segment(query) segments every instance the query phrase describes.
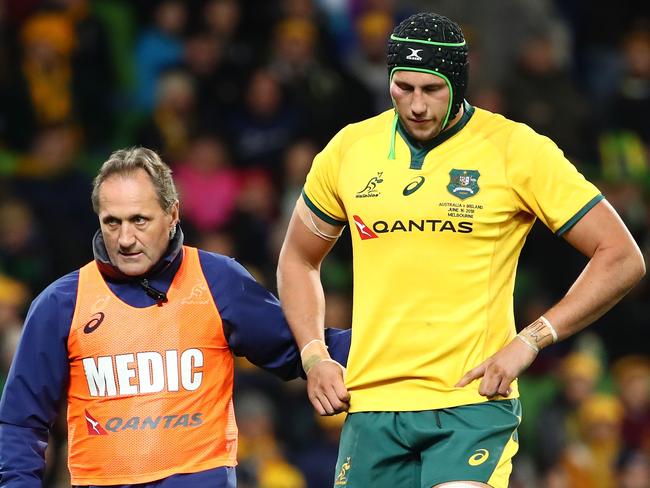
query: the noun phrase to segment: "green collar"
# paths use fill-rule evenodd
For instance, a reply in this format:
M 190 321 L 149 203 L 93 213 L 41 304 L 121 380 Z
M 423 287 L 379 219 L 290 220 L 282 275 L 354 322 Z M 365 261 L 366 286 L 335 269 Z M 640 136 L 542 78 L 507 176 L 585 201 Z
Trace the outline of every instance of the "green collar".
M 443 131 L 432 139 L 424 143 L 414 140 L 402 126 L 396 112 L 391 131 L 391 142 L 389 155 L 389 159 L 395 160 L 395 144 L 396 134 L 398 132 L 409 148 L 411 153 L 411 160 L 410 169 L 421 169 L 426 155 L 430 151 L 460 131 L 468 122 L 474 113 L 476 109 L 464 100 L 464 113 L 459 122 L 449 129 Z

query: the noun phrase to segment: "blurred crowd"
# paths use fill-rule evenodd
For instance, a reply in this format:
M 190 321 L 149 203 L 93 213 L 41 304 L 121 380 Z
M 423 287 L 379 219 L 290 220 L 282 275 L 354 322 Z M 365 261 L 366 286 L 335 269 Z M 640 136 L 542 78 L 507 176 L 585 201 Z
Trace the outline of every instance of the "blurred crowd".
M 267 287 L 274 291 L 277 257 L 288 219 L 314 155 L 342 126 L 390 108 L 385 55 L 386 39 L 395 24 L 417 10 L 432 10 L 460 22 L 470 45 L 469 102 L 527 124 L 556 141 L 579 170 L 596 183 L 627 224 L 648 259 L 650 250 L 650 9 L 645 1 L 523 0 L 115 0 L 6 0 L 0 3 L 0 388 L 8 370 L 29 302 L 49 283 L 92 259 L 90 240 L 98 225 L 90 204 L 91 178 L 112 150 L 140 144 L 157 150 L 173 169 L 181 197 L 181 220 L 188 244 L 235 257 Z M 521 382 L 524 412 L 512 487 L 650 488 L 650 283 L 646 279 L 604 318 L 574 338 L 543 351 Z M 244 488 L 317 488 L 331 486 L 342 416 L 317 419 L 307 401 L 304 381 L 282 382 L 242 361 L 237 366 L 235 402 L 240 432 L 239 485 Z M 540 224 L 536 224 L 521 257 L 515 295 L 517 324 L 529 324 L 565 293 L 587 260 Z M 345 232 L 323 267 L 328 326 L 346 328 L 351 324 L 350 236 Z M 52 431 L 46 487 L 67 486 L 65 463 L 65 427 L 58 424 Z

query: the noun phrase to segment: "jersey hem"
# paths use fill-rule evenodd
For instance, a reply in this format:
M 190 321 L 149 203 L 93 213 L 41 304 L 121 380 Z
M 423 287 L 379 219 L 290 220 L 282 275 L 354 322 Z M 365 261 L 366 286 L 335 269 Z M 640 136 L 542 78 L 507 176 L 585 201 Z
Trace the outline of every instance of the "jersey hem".
M 340 226 L 348 224 L 347 222 L 338 220 L 328 215 L 318 208 L 308 197 L 303 188 L 302 193 L 303 199 L 308 207 L 312 211 L 320 218 L 324 221 L 332 225 Z
M 351 392 L 352 400 L 348 413 L 367 412 L 401 412 L 434 410 L 483 403 L 491 401 L 512 400 L 520 398 L 517 385 L 513 386 L 513 393 L 506 397 L 500 397 L 488 398 L 478 394 L 478 392 L 465 392 L 461 395 L 452 395 L 452 398 L 448 398 L 450 394 L 447 392 L 445 401 L 436 401 L 424 404 L 420 401 L 409 402 L 404 400 L 403 396 L 395 395 L 389 397 L 399 399 L 399 403 L 394 403 L 386 402 L 387 396 L 382 395 L 380 399 L 369 398 L 360 400 L 355 400 L 354 391 Z
M 236 460 L 225 458 L 221 458 L 213 461 L 190 467 L 178 467 L 156 472 L 138 475 L 122 477 L 71 477 L 71 485 L 107 485 L 136 484 L 157 481 L 164 479 L 177 474 L 192 474 L 221 467 L 234 467 L 238 464 Z

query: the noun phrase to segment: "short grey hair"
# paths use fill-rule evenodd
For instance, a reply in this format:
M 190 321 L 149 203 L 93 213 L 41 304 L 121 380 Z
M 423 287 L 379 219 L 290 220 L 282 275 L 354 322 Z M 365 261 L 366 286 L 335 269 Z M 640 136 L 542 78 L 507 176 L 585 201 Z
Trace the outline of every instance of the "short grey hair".
M 172 207 L 178 200 L 178 194 L 172 176 L 172 172 L 168 165 L 164 163 L 158 154 L 153 150 L 142 147 L 132 147 L 114 151 L 102 165 L 93 182 L 93 188 L 91 198 L 94 212 L 99 214 L 99 190 L 102 183 L 112 175 L 129 175 L 140 169 L 144 170 L 149 176 L 155 188 L 161 208 L 167 213 L 171 212 Z

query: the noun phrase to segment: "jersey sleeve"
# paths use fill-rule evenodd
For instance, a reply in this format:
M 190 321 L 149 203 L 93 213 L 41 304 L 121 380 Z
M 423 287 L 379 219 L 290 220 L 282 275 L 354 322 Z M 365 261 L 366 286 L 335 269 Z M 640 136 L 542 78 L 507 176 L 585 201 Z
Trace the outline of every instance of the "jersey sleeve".
M 348 357 L 351 343 L 351 328 L 346 329 L 330 328 L 325 328 L 325 339 L 331 358 L 338 362 L 345 367 L 347 366 Z
M 49 429 L 55 421 L 64 397 L 64 392 L 69 374 L 67 343 L 68 335 L 75 304 L 78 273 L 73 273 L 52 284 L 35 299 L 28 312 L 19 344 L 15 353 L 0 403 L 0 485 L 4 487 L 40 487 L 45 465 L 44 455 L 47 443 Z
M 524 125 L 520 125 L 515 131 L 510 144 L 506 171 L 508 179 L 512 187 L 516 203 L 521 210 L 535 215 L 550 229 L 559 236 L 566 232 L 603 198 L 597 187 L 587 180 L 565 156 L 555 143 L 548 138 L 539 135 Z
M 338 180 L 341 161 L 341 144 L 344 129 L 337 134 L 319 154 L 315 157 L 303 188 L 302 197 L 309 208 L 324 221 L 333 225 L 344 226 L 347 222 L 346 212 L 338 192 Z
M 245 357 L 252 363 L 286 380 L 304 376 L 299 351 L 281 308 L 279 300 L 254 279 L 247 270 L 233 259 L 200 250 L 201 262 L 207 281 L 224 324 L 224 330 L 229 346 L 235 355 Z M 325 329 L 326 341 L 331 348 L 333 358 L 345 366 L 350 345 L 351 330 Z
M 200 250 L 201 265 L 223 323 L 224 332 L 230 347 L 235 355 L 245 357 L 252 363 L 284 379 L 291 379 L 299 376 L 301 370 L 299 353 L 280 307 L 279 300 L 255 280 L 246 269 L 233 259 Z

